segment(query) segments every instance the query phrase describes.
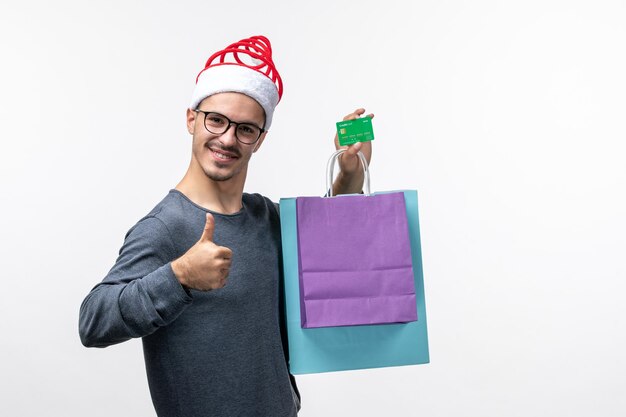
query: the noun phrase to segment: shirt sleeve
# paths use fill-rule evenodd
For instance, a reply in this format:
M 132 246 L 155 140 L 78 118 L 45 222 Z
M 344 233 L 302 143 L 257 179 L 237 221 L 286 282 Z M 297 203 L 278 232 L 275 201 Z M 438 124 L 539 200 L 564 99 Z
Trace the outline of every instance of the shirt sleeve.
M 100 284 L 94 287 L 84 300 L 80 308 L 79 323 L 79 332 L 82 343 L 89 347 L 103 347 L 122 342 L 132 338 L 143 337 L 174 321 L 192 301 L 191 295 L 184 289 L 175 276 L 171 267 L 171 261 L 175 259 L 173 243 L 169 231 L 163 222 L 155 217 L 148 217 L 143 219 L 128 232 L 115 264 Z

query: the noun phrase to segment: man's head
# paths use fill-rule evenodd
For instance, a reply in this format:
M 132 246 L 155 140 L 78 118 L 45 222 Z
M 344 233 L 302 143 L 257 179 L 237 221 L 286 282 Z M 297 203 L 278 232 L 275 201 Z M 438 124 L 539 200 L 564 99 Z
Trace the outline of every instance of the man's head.
M 204 69 L 198 74 L 191 104 L 187 112 L 187 129 L 193 135 L 192 156 L 192 167 L 199 168 L 211 181 L 226 181 L 233 180 L 242 187 L 247 174 L 247 166 L 252 154 L 258 150 L 271 126 L 274 109 L 282 97 L 282 81 L 273 63 L 271 46 L 267 37 L 255 36 L 235 43 L 212 55 L 207 61 Z

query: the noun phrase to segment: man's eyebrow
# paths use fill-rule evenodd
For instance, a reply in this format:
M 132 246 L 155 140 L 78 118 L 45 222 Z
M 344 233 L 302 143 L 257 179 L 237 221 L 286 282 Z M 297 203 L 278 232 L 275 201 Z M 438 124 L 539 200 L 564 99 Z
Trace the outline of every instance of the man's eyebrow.
M 205 110 L 197 109 L 208 113 L 215 113 L 226 117 L 232 121 L 234 122 L 241 123 L 250 124 L 254 125 L 258 127 L 263 127 L 264 122 L 258 123 L 255 121 L 248 119 L 247 121 L 246 119 L 240 120 L 235 120 L 229 116 L 225 114 L 218 111 L 212 110 Z
M 263 125 L 263 123 L 257 123 L 256 121 L 248 120 L 240 120 L 242 121 L 238 121 L 238 123 L 243 123 L 250 124 L 254 125 L 258 127 L 262 127 Z

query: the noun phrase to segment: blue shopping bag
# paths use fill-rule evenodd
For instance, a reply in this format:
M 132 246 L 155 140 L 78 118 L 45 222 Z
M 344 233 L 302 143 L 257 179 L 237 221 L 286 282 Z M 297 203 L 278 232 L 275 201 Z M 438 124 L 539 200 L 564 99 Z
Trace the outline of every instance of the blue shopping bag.
M 284 198 L 280 200 L 280 210 L 283 256 L 286 321 L 290 368 L 292 374 L 301 374 L 429 363 L 429 357 L 423 277 L 417 199 L 417 191 L 403 191 L 407 216 L 414 276 L 417 313 L 418 321 L 403 323 L 315 328 L 305 328 L 301 327 L 297 223 L 296 198 Z M 333 198 L 350 198 L 348 196 L 330 197 Z

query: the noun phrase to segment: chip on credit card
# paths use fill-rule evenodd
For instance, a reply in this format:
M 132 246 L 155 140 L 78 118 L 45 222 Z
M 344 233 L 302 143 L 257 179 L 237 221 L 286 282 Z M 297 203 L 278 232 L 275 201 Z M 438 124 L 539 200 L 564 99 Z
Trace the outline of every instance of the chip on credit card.
M 364 117 L 351 120 L 347 120 L 336 123 L 338 139 L 341 146 L 345 146 L 360 142 L 370 141 L 374 139 L 374 137 L 371 117 Z

